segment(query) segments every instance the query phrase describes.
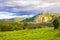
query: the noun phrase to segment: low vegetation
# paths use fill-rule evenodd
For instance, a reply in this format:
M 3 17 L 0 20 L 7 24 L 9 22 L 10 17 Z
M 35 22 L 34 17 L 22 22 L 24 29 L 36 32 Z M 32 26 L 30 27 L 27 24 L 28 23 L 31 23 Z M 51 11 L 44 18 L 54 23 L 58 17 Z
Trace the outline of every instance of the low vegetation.
M 14 31 L 4 32 L 0 32 L 0 40 L 60 40 L 60 29 L 54 30 L 54 28 L 52 27 L 46 27 L 48 28 L 43 28 L 31 29 L 32 30 L 28 29 L 30 30 L 27 29 L 18 31 Z
M 27 23 L 20 23 L 14 22 L 4 21 L 0 21 L 0 31 L 11 31 L 18 30 L 29 29 L 33 29 L 40 28 L 43 27 L 39 24 L 34 24 L 25 22 Z

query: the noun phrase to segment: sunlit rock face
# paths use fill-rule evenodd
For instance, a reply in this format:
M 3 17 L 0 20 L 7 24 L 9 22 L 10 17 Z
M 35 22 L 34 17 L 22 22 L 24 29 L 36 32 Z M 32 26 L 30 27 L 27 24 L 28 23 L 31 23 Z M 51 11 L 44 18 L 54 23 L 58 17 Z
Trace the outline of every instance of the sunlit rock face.
M 33 22 L 38 23 L 48 22 L 52 22 L 50 21 L 54 20 L 55 16 L 56 17 L 60 18 L 60 14 L 58 13 L 52 13 L 48 12 L 44 12 L 40 14 L 39 14 L 35 16 L 34 15 Z

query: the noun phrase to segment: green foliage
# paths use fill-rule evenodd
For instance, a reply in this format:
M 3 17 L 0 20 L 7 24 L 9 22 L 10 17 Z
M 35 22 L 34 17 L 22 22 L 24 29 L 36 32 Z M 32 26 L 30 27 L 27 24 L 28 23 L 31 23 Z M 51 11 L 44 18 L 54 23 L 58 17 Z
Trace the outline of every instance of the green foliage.
M 24 22 L 26 23 L 20 23 L 14 22 L 4 21 L 0 21 L 0 31 L 12 31 L 17 30 L 28 29 L 32 29 L 41 28 L 40 24 L 35 24 Z
M 39 24 L 28 23 L 24 23 L 23 25 L 23 29 L 33 29 L 40 28 L 43 27 Z
M 0 21 L 0 31 L 9 31 L 18 30 L 22 29 L 21 25 L 18 23 L 14 22 L 12 23 L 8 21 Z
M 53 21 L 54 29 L 58 29 L 59 27 L 59 19 L 57 18 L 56 17 Z

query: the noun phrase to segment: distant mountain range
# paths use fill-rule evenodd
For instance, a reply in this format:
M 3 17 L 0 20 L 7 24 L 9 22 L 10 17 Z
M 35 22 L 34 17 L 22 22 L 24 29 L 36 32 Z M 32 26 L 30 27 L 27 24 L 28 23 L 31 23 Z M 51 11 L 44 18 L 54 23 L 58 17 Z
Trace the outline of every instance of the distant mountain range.
M 18 17 L 10 19 L 0 19 L 2 20 L 14 22 L 27 22 L 36 23 L 40 23 L 47 22 L 45 23 L 52 22 L 52 19 L 53 21 L 55 17 L 56 17 L 60 18 L 60 13 L 47 12 L 43 12 L 39 14 L 38 14 L 33 17 Z
M 22 21 L 27 19 L 32 17 L 30 16 L 26 17 L 17 17 L 9 19 L 0 19 L 1 21 L 5 21 L 16 22 L 22 22 Z

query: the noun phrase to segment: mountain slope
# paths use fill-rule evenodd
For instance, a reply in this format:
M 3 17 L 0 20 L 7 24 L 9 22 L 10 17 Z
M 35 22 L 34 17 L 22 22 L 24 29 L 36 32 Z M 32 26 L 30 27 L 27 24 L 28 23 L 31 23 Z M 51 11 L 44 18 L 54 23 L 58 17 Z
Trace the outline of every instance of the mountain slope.
M 34 16 L 32 21 L 35 23 L 40 23 L 45 22 L 49 22 L 55 18 L 56 17 L 60 18 L 60 14 L 59 13 L 55 13 L 47 12 L 43 12 L 39 14 L 35 16 Z
M 10 19 L 0 19 L 4 21 L 4 20 L 12 22 L 20 22 L 18 23 L 23 22 L 23 23 L 26 22 L 39 23 L 46 23 L 44 22 L 48 23 L 53 21 L 51 20 L 54 20 L 55 16 L 56 17 L 60 18 L 60 13 L 47 12 L 43 12 L 39 14 L 38 14 L 33 17 L 28 17 L 30 16 L 26 17 L 18 17 Z

